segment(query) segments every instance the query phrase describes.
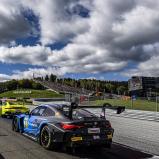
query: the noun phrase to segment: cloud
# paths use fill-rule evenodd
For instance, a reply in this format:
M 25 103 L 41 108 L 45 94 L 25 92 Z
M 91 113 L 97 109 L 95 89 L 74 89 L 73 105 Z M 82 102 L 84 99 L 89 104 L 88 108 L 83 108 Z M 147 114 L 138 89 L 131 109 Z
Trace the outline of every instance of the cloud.
M 158 67 L 155 67 L 148 70 L 146 67 L 147 64 L 157 64 L 156 60 L 159 56 L 159 49 L 158 45 L 159 41 L 159 0 L 154 1 L 150 0 L 117 0 L 119 1 L 111 0 L 66 0 L 46 0 L 42 1 L 36 0 L 24 0 L 19 2 L 15 0 L 12 6 L 8 0 L 6 2 L 3 0 L 0 9 L 4 25 L 0 30 L 0 35 L 4 33 L 5 38 L 1 38 L 6 42 L 8 38 L 12 47 L 0 46 L 0 61 L 8 63 L 22 63 L 34 65 L 43 66 L 50 68 L 54 66 L 60 66 L 62 71 L 66 73 L 104 73 L 117 71 L 121 72 L 132 62 L 136 63 L 136 69 L 135 69 L 122 73 L 125 75 L 143 72 L 141 73 L 145 74 L 148 72 L 151 74 L 157 74 Z M 39 26 L 40 44 L 35 44 L 35 46 L 15 46 L 14 42 L 13 42 L 18 35 L 16 31 L 20 29 L 21 35 L 27 35 L 31 29 L 27 24 L 21 11 L 31 10 L 39 20 Z M 65 41 L 66 46 L 59 50 L 52 50 L 47 46 Z M 10 7 L 6 12 L 5 3 Z M 14 29 L 7 28 L 6 26 L 11 27 Z M 12 31 L 15 35 L 11 36 Z M 0 37 L 0 43 L 3 43 Z
M 7 81 L 7 80 L 11 80 L 13 78 L 11 76 L 4 74 L 0 74 L 0 82 Z
M 155 56 L 153 57 L 149 60 L 145 62 L 140 63 L 137 67 L 138 68 L 132 69 L 128 70 L 130 71 L 122 72 L 121 74 L 128 77 L 135 76 L 146 76 L 155 77 L 159 77 L 159 67 L 158 63 L 159 59 L 159 56 Z
M 156 44 L 148 45 L 143 46 L 144 51 L 152 55 L 152 54 L 156 54 L 154 55 L 148 60 L 144 61 L 140 63 L 139 64 L 136 68 L 130 69 L 129 71 L 125 71 L 121 73 L 123 75 L 128 77 L 135 76 L 154 76 L 158 77 L 159 75 L 159 63 L 158 65 L 159 59 L 159 43 L 154 43 Z
M 0 82 L 1 82 L 13 79 L 31 79 L 34 77 L 32 76 L 37 77 L 43 77 L 41 76 L 45 77 L 47 75 L 53 74 L 58 76 L 59 77 L 63 77 L 64 73 L 60 68 L 56 67 L 48 67 L 46 68 L 28 68 L 28 69 L 24 71 L 14 70 L 12 74 L 8 75 L 4 74 L 0 74 Z
M 90 72 L 95 73 L 108 71 L 112 71 L 120 69 L 126 65 L 128 63 L 124 62 L 120 62 L 120 61 L 115 63 L 110 57 L 109 59 L 109 53 L 104 50 L 101 50 L 95 47 L 94 47 L 87 45 L 83 45 L 83 46 L 82 50 L 79 45 L 74 44 L 70 44 L 66 46 L 66 47 L 59 51 L 57 50 L 53 51 L 48 47 L 43 46 L 39 45 L 35 46 L 22 46 L 22 45 L 9 48 L 4 47 L 0 47 L 0 61 L 4 63 L 11 63 L 16 64 L 14 63 L 30 64 L 40 66 L 45 66 L 49 67 L 56 66 L 60 66 L 62 70 L 66 73 L 77 72 L 89 73 Z
M 86 18 L 82 18 L 78 13 L 79 13 L 78 7 L 76 7 L 79 1 L 69 0 L 53 0 L 55 1 L 49 0 L 45 0 L 40 2 L 36 0 L 35 1 L 29 0 L 23 0 L 23 5 L 28 8 L 33 10 L 35 14 L 39 17 L 40 28 L 41 32 L 41 40 L 42 44 L 51 44 L 57 41 L 67 41 L 71 39 L 73 37 L 88 30 L 89 26 L 89 25 Z
M 138 6 L 131 11 L 122 15 L 122 17 L 123 21 L 114 23 L 112 28 L 115 33 L 119 35 L 114 38 L 114 43 L 120 46 L 129 48 L 133 46 L 145 44 L 153 43 L 159 40 L 158 33 L 159 35 L 159 30 L 158 26 L 159 22 L 159 14 L 158 9 L 150 8 L 147 6 Z
M 1 0 L 0 3 L 0 45 L 8 44 L 9 42 L 13 41 L 17 38 L 20 38 L 29 36 L 31 34 L 32 28 L 27 21 L 23 15 L 23 12 L 22 7 L 19 1 L 17 0 L 12 1 L 8 0 Z
M 47 61 L 48 56 L 50 55 L 52 51 L 50 49 L 43 46 L 38 45 L 36 46 L 24 46 L 21 45 L 13 47 L 9 48 L 5 47 L 4 46 L 0 47 L 0 61 L 4 63 L 11 63 L 15 64 L 16 63 L 28 64 L 37 65 L 45 65 L 45 64 Z

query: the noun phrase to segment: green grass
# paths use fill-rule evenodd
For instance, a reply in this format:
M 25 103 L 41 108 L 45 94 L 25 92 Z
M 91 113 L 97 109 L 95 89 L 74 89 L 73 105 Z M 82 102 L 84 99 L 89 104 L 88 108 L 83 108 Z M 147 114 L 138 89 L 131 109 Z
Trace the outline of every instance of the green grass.
M 153 102 L 145 100 L 137 100 L 133 101 L 133 108 L 132 105 L 131 100 L 127 100 L 113 99 L 108 99 L 104 100 L 98 100 L 96 101 L 96 105 L 102 105 L 104 103 L 109 103 L 113 105 L 120 106 L 124 106 L 128 109 L 142 110 L 151 111 L 156 111 L 156 102 Z M 159 102 L 158 104 L 158 110 L 159 108 Z
M 47 90 L 14 90 L 14 91 L 10 91 L 6 92 L 0 94 L 0 98 L 6 98 L 4 97 L 9 98 L 54 98 L 63 97 L 63 95 L 55 93 L 55 92 Z M 31 93 L 15 93 L 15 91 L 26 91 L 31 91 Z

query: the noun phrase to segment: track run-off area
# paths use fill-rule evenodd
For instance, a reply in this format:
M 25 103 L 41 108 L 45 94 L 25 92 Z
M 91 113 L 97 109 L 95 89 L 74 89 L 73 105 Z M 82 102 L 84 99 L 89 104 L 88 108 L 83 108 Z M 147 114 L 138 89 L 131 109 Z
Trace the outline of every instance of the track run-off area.
M 113 140 L 113 144 L 111 149 L 104 149 L 106 148 L 101 149 L 83 148 L 77 149 L 76 153 L 72 155 L 62 151 L 63 150 L 53 151 L 49 151 L 44 149 L 37 143 L 25 137 L 18 133 L 13 132 L 11 129 L 11 119 L 4 119 L 0 118 L 0 159 L 58 159 L 76 159 L 80 158 L 103 159 L 148 159 L 150 158 L 155 159 L 159 159 L 159 122 L 150 121 L 137 119 L 127 118 L 120 116 L 113 116 L 113 114 L 106 117 L 111 121 L 112 126 L 115 130 L 115 132 Z

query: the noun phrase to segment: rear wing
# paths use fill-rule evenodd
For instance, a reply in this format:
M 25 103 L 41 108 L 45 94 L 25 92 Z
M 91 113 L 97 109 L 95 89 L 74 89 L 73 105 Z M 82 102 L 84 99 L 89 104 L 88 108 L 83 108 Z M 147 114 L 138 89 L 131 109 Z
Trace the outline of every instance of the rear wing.
M 97 109 L 101 108 L 102 112 L 101 116 L 102 118 L 106 118 L 105 116 L 106 112 L 106 108 L 107 109 L 115 110 L 117 114 L 120 114 L 125 111 L 125 107 L 123 106 L 112 106 L 111 104 L 107 103 L 105 103 L 101 106 L 89 106 L 91 105 L 81 106 L 80 104 L 80 106 L 75 103 L 70 103 L 72 104 L 68 106 L 68 105 L 63 106 L 63 113 L 71 119 L 72 119 L 72 116 L 73 110 L 78 109 L 92 108 L 94 109 L 99 108 Z

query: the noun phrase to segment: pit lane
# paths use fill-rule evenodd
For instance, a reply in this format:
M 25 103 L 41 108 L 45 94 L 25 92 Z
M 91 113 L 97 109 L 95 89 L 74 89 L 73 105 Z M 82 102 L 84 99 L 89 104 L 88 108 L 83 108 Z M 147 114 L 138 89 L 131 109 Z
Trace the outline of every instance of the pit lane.
M 11 131 L 11 120 L 9 119 L 4 119 L 0 118 L 0 155 L 0 159 L 44 159 L 42 158 L 49 159 L 77 159 L 79 158 L 104 159 L 147 159 L 149 158 L 158 159 L 157 154 L 158 156 L 159 154 L 158 148 L 159 146 L 159 142 L 155 142 L 155 144 L 153 145 L 150 144 L 154 140 L 150 141 L 149 136 L 144 136 L 141 138 L 142 134 L 137 134 L 139 130 L 136 130 L 141 128 L 141 120 L 137 121 L 134 121 L 134 119 L 130 119 L 131 120 L 127 121 L 128 119 L 122 119 L 124 120 L 114 117 L 110 117 L 112 124 L 116 131 L 115 130 L 114 142 L 112 146 L 112 149 L 106 149 L 98 150 L 87 148 L 88 149 L 83 149 L 81 148 L 76 151 L 76 154 L 72 155 L 61 151 L 48 151 L 44 149 L 39 145 L 35 142 L 17 133 Z M 134 129 L 133 133 L 129 133 L 133 130 L 131 129 L 128 130 L 128 127 L 134 127 L 133 123 L 137 123 L 138 127 L 134 128 Z M 139 138 L 135 138 L 135 137 L 139 135 Z M 147 126 L 148 125 L 145 125 L 145 130 Z M 136 135 L 132 135 L 136 133 Z M 152 154 L 156 154 L 156 155 L 152 155 Z M 157 149 L 154 148 L 156 147 Z

